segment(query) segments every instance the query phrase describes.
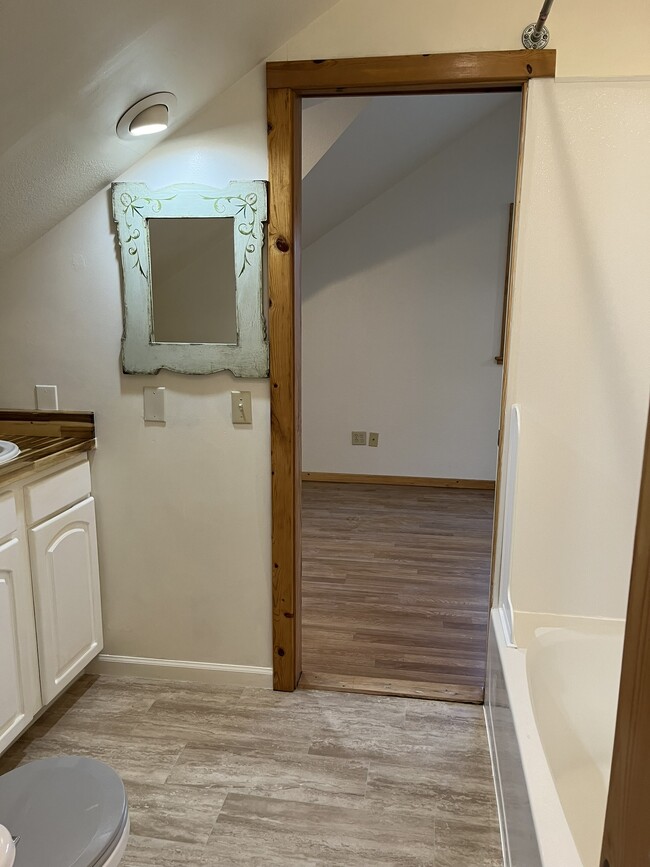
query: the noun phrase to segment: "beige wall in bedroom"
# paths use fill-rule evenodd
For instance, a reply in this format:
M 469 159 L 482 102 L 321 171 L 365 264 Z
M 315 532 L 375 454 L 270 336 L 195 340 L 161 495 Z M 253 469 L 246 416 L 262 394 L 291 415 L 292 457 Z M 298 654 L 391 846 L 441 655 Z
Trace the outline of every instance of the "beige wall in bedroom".
M 494 362 L 500 347 L 509 211 L 515 187 L 521 94 L 510 94 L 508 101 L 470 125 L 429 159 L 302 251 L 302 450 L 304 471 L 495 480 L 503 368 Z M 348 147 L 345 155 L 353 172 L 367 160 L 368 137 L 357 134 L 358 155 Z M 351 430 L 379 431 L 379 448 L 351 446 Z M 468 96 L 442 97 L 427 109 L 445 116 L 448 99 L 463 101 Z M 321 186 L 341 189 L 341 182 L 331 176 L 331 167 L 320 175 Z M 417 113 L 422 97 L 411 98 Z
M 155 378 L 122 376 L 119 364 L 121 330 L 120 276 L 106 190 L 44 236 L 0 273 L 3 313 L 0 323 L 0 406 L 31 407 L 34 383 L 57 383 L 62 407 L 96 410 L 99 445 L 93 468 L 98 505 L 106 648 L 112 654 L 267 667 L 271 666 L 270 485 L 268 381 L 246 382 L 253 394 L 254 427 L 242 431 L 231 426 L 229 391 L 243 384 L 225 373 L 205 378 L 161 374 Z M 523 437 L 531 430 L 529 462 L 520 479 L 514 561 L 515 575 L 535 575 L 536 584 L 548 580 L 539 557 L 558 547 L 550 561 L 559 581 L 572 579 L 577 563 L 586 562 L 579 575 L 579 598 L 564 596 L 562 610 L 580 607 L 591 588 L 588 564 L 605 559 L 594 577 L 616 589 L 590 594 L 590 609 L 620 613 L 627 577 L 646 397 L 647 340 L 639 344 L 643 294 L 638 274 L 648 273 L 647 241 L 637 237 L 650 197 L 634 191 L 620 214 L 620 183 L 643 184 L 647 161 L 637 161 L 646 130 L 648 83 L 618 85 L 624 104 L 641 108 L 623 119 L 635 150 L 622 156 L 620 104 L 609 96 L 610 83 L 537 84 L 531 89 L 531 138 L 527 149 L 521 241 L 517 267 L 512 393 L 523 406 Z M 518 48 L 521 28 L 538 13 L 539 2 L 486 4 L 344 0 L 288 44 L 278 57 L 312 57 Z M 124 176 L 158 185 L 185 181 L 220 185 L 231 179 L 267 177 L 264 68 L 259 66 Z M 641 41 L 648 29 L 646 0 L 628 2 L 625 16 L 600 0 L 589 4 L 589 20 L 578 0 L 562 0 L 551 20 L 554 46 L 559 49 L 558 72 L 565 76 L 632 76 L 650 73 L 650 60 Z M 167 386 L 167 426 L 150 428 L 142 423 L 142 386 Z M 575 535 L 558 524 L 588 510 L 589 526 L 579 522 Z M 525 604 L 555 604 L 556 592 L 534 593 Z M 535 463 L 539 455 L 562 457 L 557 471 Z M 610 195 L 629 233 L 613 226 Z M 578 360 L 575 364 L 576 331 L 564 323 L 578 325 Z M 553 537 L 564 528 L 561 547 Z

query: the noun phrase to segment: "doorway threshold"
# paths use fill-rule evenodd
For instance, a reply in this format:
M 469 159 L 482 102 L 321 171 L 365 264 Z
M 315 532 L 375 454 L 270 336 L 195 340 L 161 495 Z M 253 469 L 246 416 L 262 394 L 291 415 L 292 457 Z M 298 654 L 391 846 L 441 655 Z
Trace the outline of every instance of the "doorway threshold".
M 380 695 L 477 704 L 483 703 L 483 688 L 475 685 L 457 685 L 424 681 L 374 677 L 363 677 L 351 675 L 340 675 L 329 673 L 304 671 L 297 687 L 303 689 L 333 691 Z

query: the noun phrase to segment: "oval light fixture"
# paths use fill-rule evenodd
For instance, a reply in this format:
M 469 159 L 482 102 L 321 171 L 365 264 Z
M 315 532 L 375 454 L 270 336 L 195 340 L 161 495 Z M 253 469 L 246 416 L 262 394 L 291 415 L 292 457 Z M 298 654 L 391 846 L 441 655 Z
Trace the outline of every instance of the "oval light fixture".
M 118 121 L 116 129 L 117 134 L 121 139 L 128 140 L 132 138 L 160 132 L 168 127 L 170 114 L 176 106 L 176 96 L 169 92 L 159 92 L 150 95 L 140 100 L 129 108 Z

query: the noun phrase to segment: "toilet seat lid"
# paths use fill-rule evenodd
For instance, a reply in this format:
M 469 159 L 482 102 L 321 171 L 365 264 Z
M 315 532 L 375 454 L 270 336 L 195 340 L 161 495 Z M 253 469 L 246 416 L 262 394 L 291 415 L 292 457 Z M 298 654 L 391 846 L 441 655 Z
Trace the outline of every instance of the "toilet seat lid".
M 11 834 L 20 836 L 17 852 L 17 864 L 57 867 L 100 867 L 114 849 L 126 826 L 128 814 L 126 794 L 122 781 L 112 768 L 96 760 L 83 757 L 60 757 L 31 762 L 0 777 L 0 822 L 8 828 Z

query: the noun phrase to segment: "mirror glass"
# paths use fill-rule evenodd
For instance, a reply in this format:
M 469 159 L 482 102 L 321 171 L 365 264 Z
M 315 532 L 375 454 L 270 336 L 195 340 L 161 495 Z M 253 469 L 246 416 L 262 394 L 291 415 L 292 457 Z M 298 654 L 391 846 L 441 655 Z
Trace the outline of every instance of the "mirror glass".
M 233 233 L 235 220 L 231 217 L 197 218 L 151 218 L 147 220 L 149 232 L 153 323 L 152 341 L 159 343 L 188 343 L 237 344 L 236 284 Z

